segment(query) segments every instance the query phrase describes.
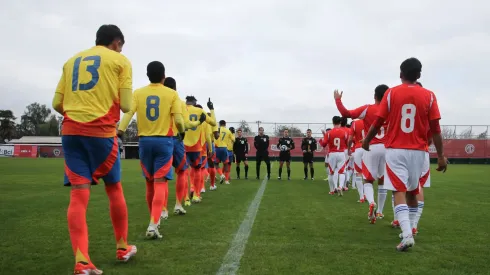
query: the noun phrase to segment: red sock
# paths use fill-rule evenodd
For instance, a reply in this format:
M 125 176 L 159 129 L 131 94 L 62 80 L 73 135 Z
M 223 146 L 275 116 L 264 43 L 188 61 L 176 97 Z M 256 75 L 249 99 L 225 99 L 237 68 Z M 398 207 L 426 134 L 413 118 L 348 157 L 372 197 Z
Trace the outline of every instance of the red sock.
M 188 170 L 190 169 L 186 170 L 184 178 L 184 195 L 183 193 L 185 200 L 189 199 L 189 180 L 190 170 Z
M 194 178 L 193 177 L 194 192 L 195 196 L 200 197 L 200 193 L 201 189 L 197 188 L 200 186 L 201 174 L 201 169 L 199 168 L 193 168 Z
M 218 167 L 217 170 L 218 175 L 222 175 L 223 173 L 223 172 L 222 168 Z
M 201 171 L 201 175 L 200 188 L 201 186 L 200 190 L 206 189 L 205 188 L 205 180 L 206 174 L 210 175 L 209 174 L 206 168 L 202 168 Z
M 216 170 L 215 168 L 209 168 L 210 181 L 210 185 L 213 187 L 215 186 L 215 182 Z
M 88 253 L 88 230 L 86 220 L 86 213 L 88 205 L 90 194 L 90 189 L 71 189 L 70 202 L 67 213 L 69 233 L 72 245 L 73 252 L 75 256 L 75 262 L 85 262 L 90 263 L 90 259 Z
M 168 196 L 169 191 L 168 190 L 168 184 L 169 183 L 165 184 L 165 194 L 163 208 L 162 210 L 167 210 Z
M 228 168 L 228 171 L 225 172 L 225 177 L 226 181 L 229 181 L 230 179 L 230 171 L 229 170 L 231 169 Z
M 152 207 L 152 203 L 154 194 L 154 190 L 153 183 L 152 181 L 146 181 L 146 199 L 150 215 L 151 213 Z
M 204 168 L 202 169 L 203 171 L 203 178 L 205 179 L 207 179 L 205 178 L 209 176 L 209 172 L 208 169 Z
M 176 200 L 180 203 L 181 203 L 185 196 L 185 186 L 187 175 L 186 171 L 179 171 L 177 175 L 176 188 Z
M 109 198 L 110 206 L 110 214 L 114 230 L 116 241 L 117 249 L 127 249 L 128 221 L 128 214 L 127 207 L 121 183 L 119 182 L 114 184 L 106 185 L 106 192 Z
M 152 209 L 151 213 L 150 222 L 153 224 L 158 224 L 160 217 L 162 207 L 163 209 L 164 199 L 166 195 L 165 193 L 168 187 L 168 185 L 167 181 L 163 182 L 155 182 L 154 185 L 154 195 L 152 205 Z
M 196 174 L 196 168 L 191 168 L 189 175 L 190 177 L 190 192 L 194 192 L 195 190 L 195 186 L 194 186 Z

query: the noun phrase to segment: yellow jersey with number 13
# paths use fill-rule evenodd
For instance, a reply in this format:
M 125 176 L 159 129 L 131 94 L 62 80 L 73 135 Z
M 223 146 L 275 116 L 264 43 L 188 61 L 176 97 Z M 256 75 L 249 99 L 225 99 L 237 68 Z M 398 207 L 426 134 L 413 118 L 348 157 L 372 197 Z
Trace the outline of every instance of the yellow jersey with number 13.
M 132 89 L 132 68 L 130 62 L 126 57 L 119 53 L 102 46 L 96 46 L 78 53 L 67 61 L 63 67 L 63 72 L 55 93 L 63 96 L 62 106 L 64 118 L 62 130 L 62 135 L 75 135 L 99 137 L 114 137 L 116 134 L 116 124 L 120 118 L 120 100 L 119 95 L 120 89 Z
M 176 134 L 173 129 L 174 122 L 172 114 L 182 114 L 182 107 L 181 102 L 176 91 L 166 87 L 162 84 L 158 83 L 153 83 L 134 91 L 133 98 L 130 111 L 124 115 L 124 116 L 118 129 L 125 131 L 134 113 L 137 113 L 137 118 L 138 136 L 165 136 L 170 137 Z

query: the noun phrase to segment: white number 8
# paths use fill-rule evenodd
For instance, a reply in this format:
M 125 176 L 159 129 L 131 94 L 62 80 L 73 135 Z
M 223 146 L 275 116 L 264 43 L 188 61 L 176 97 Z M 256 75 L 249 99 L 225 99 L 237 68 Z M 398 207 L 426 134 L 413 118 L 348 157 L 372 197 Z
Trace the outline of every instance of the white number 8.
M 413 104 L 405 104 L 402 106 L 401 115 L 401 128 L 404 133 L 409 133 L 413 132 L 415 125 L 414 121 L 416 113 L 416 106 Z M 407 120 L 408 122 L 408 127 L 407 124 Z
M 334 144 L 337 148 L 338 151 L 340 148 L 340 138 L 334 138 L 333 142 Z

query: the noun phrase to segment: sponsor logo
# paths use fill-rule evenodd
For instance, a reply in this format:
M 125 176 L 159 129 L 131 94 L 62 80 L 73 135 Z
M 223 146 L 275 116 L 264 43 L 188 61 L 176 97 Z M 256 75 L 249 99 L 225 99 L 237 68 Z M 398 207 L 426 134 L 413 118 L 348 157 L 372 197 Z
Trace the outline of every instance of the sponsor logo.
M 475 150 L 475 146 L 472 144 L 467 144 L 465 147 L 465 152 L 468 154 L 473 154 Z
M 53 151 L 53 153 L 57 158 L 60 154 L 62 152 L 58 149 L 56 147 Z

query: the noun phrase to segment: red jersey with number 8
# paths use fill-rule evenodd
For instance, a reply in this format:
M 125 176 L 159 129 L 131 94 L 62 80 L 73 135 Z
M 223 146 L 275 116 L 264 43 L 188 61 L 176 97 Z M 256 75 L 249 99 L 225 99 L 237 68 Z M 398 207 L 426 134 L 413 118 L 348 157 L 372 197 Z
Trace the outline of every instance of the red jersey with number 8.
M 385 142 L 385 147 L 389 148 L 419 150 L 424 151 L 427 149 L 428 139 L 428 132 L 430 129 L 430 121 L 440 119 L 440 113 L 435 95 L 430 91 L 424 88 L 414 84 L 402 84 L 388 90 L 385 94 L 382 101 L 377 115 L 386 121 L 389 126 Z
M 327 134 L 327 145 L 329 153 L 338 152 L 343 152 L 348 149 L 347 148 L 348 133 L 343 129 L 341 128 L 332 128 Z

